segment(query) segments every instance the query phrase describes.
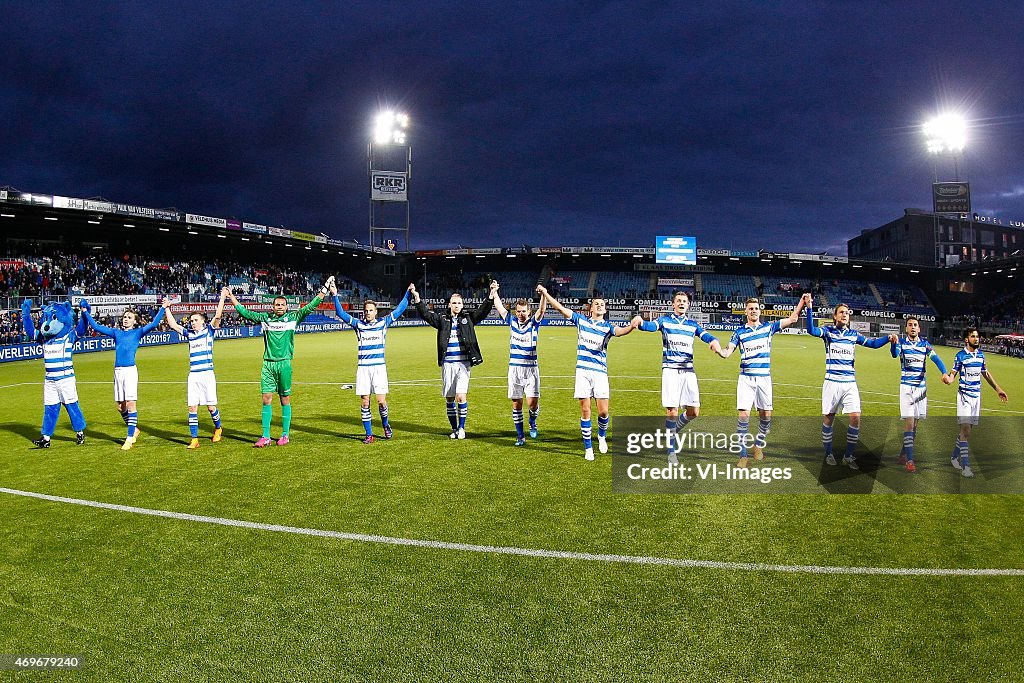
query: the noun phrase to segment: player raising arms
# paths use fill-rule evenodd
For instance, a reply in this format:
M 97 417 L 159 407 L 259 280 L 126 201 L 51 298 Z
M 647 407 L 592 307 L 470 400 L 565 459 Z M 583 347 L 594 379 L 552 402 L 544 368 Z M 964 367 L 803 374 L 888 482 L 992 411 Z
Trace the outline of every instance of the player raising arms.
M 788 318 L 761 323 L 761 302 L 756 298 L 748 298 L 745 303 L 746 323 L 735 331 L 726 349 L 718 351 L 721 358 L 728 358 L 737 347 L 740 351 L 740 371 L 737 387 L 737 408 L 738 412 L 737 433 L 741 435 L 741 454 L 738 467 L 746 467 L 748 463 L 746 446 L 751 406 L 759 411 L 759 423 L 758 434 L 752 446 L 754 460 L 764 459 L 763 447 L 770 432 L 773 403 L 773 391 L 770 366 L 772 343 L 772 336 L 797 323 L 805 301 L 802 297 Z
M 371 300 L 365 300 L 363 307 L 363 320 L 353 318 L 341 306 L 336 285 L 332 280 L 329 286 L 336 312 L 340 319 L 354 329 L 358 342 L 358 357 L 355 390 L 361 401 L 361 418 L 365 432 L 364 445 L 374 441 L 370 408 L 370 394 L 375 394 L 385 440 L 393 437 L 393 431 L 390 426 L 387 399 L 389 388 L 387 370 L 385 362 L 385 346 L 387 331 L 403 314 L 412 298 L 415 286 L 410 284 L 406 293 L 393 311 L 382 319 L 377 319 L 377 304 Z
M 860 397 L 855 375 L 854 362 L 856 344 L 875 349 L 897 340 L 896 335 L 892 335 L 869 338 L 850 328 L 850 306 L 842 303 L 836 306 L 833 315 L 833 324 L 820 328 L 814 325 L 813 299 L 808 292 L 804 297 L 807 312 L 806 327 L 809 334 L 821 338 L 825 346 L 826 369 L 822 392 L 822 440 L 826 464 L 833 465 L 837 464 L 832 452 L 833 424 L 838 409 L 849 417 L 844 463 L 852 469 L 859 469 L 854 454 L 859 437 L 861 409 Z
M 221 291 L 231 302 L 241 317 L 251 322 L 261 323 L 264 329 L 265 350 L 261 375 L 262 409 L 261 416 L 262 436 L 252 445 L 256 448 L 263 448 L 271 443 L 270 434 L 272 418 L 272 402 L 274 394 L 278 394 L 282 410 L 282 435 L 277 441 L 278 446 L 288 445 L 292 415 L 291 395 L 292 391 L 292 360 L 294 356 L 294 336 L 298 324 L 318 307 L 334 281 L 333 276 L 326 281 L 312 301 L 296 311 L 289 312 L 287 299 L 281 295 L 274 298 L 271 313 L 250 311 L 241 305 L 228 286 Z
M 946 372 L 946 367 L 929 342 L 920 337 L 920 320 L 912 316 L 907 318 L 905 326 L 905 336 L 891 343 L 890 351 L 893 358 L 899 358 L 901 365 L 900 392 L 899 397 L 901 416 L 904 420 L 903 443 L 898 462 L 904 465 L 907 472 L 912 473 L 916 472 L 913 450 L 919 420 L 926 418 L 927 408 L 926 360 L 930 358 L 944 376 Z
M 168 299 L 163 302 L 166 320 L 169 327 L 180 335 L 189 345 L 189 372 L 187 383 L 188 424 L 191 437 L 187 449 L 198 449 L 200 445 L 198 434 L 198 405 L 206 406 L 214 423 L 214 432 L 210 441 L 216 443 L 221 441 L 223 432 L 220 413 L 218 407 L 217 390 L 213 359 L 213 349 L 216 330 L 219 329 L 226 297 L 222 291 L 213 319 L 207 324 L 206 316 L 200 312 L 194 312 L 188 317 L 188 327 L 178 324 L 171 312 Z
M 720 342 L 697 322 L 687 317 L 690 304 L 689 294 L 684 291 L 678 291 L 672 296 L 672 313 L 663 315 L 652 321 L 645 321 L 639 316 L 634 317 L 633 325 L 645 332 L 661 332 L 663 340 L 662 383 L 662 403 L 666 411 L 666 430 L 669 434 L 668 459 L 673 464 L 678 462 L 678 456 L 673 444 L 677 440 L 673 437 L 679 430 L 698 417 L 700 404 L 699 389 L 693 361 L 694 341 L 695 336 L 707 343 L 714 352 L 721 353 Z
M 980 349 L 980 336 L 976 327 L 967 327 L 962 334 L 966 346 L 956 354 L 952 370 L 943 377 L 943 382 L 950 385 L 959 374 L 959 381 L 957 401 L 957 413 L 959 428 L 959 435 L 951 456 L 951 465 L 961 471 L 962 477 L 973 477 L 974 473 L 969 464 L 969 440 L 973 426 L 979 423 L 981 400 L 981 377 L 996 391 L 1002 403 L 1008 401 L 1007 393 L 1000 387 L 986 366 L 984 354 Z
M 635 330 L 635 320 L 625 327 L 619 327 L 604 319 L 607 304 L 603 298 L 593 298 L 590 303 L 590 318 L 570 310 L 558 302 L 542 285 L 536 289 L 551 305 L 568 319 L 578 328 L 577 356 L 574 397 L 579 400 L 581 413 L 580 426 L 586 460 L 591 461 L 595 459 L 592 444 L 591 398 L 596 399 L 598 414 L 598 443 L 601 454 L 608 451 L 606 437 L 609 421 L 609 410 L 610 392 L 607 365 L 607 344 L 612 337 L 624 336 Z
M 483 360 L 475 330 L 475 326 L 488 316 L 493 306 L 493 298 L 498 286 L 493 280 L 490 285 L 490 293 L 476 310 L 467 312 L 463 310 L 462 294 L 454 293 L 450 296 L 447 315 L 441 315 L 427 308 L 413 289 L 413 300 L 419 314 L 428 324 L 437 329 L 437 346 L 438 364 L 442 369 L 442 394 L 445 399 L 448 418 L 452 429 L 450 439 L 466 439 L 465 427 L 468 415 L 468 404 L 467 397 L 472 366 L 481 364 Z
M 127 427 L 127 435 L 121 449 L 130 451 L 138 437 L 138 370 L 136 364 L 136 356 L 141 338 L 158 326 L 164 316 L 165 309 L 161 309 L 146 326 L 139 327 L 139 314 L 134 310 L 126 309 L 122 315 L 122 329 L 110 328 L 97 323 L 91 316 L 91 309 L 87 301 L 83 299 L 80 306 L 89 325 L 100 334 L 113 338 L 115 346 L 114 391 L 114 400 Z
M 508 397 L 512 402 L 512 415 L 517 437 L 515 445 L 522 446 L 526 444 L 523 420 L 523 410 L 524 396 L 527 403 L 529 412 L 529 433 L 531 438 L 538 438 L 537 419 L 539 412 L 539 392 L 540 378 L 537 353 L 538 331 L 547 306 L 547 298 L 541 297 L 538 311 L 531 316 L 529 303 L 524 299 L 518 300 L 514 306 L 514 315 L 507 310 L 496 290 L 494 298 L 494 305 L 500 317 L 510 328 L 510 343 L 508 381 Z

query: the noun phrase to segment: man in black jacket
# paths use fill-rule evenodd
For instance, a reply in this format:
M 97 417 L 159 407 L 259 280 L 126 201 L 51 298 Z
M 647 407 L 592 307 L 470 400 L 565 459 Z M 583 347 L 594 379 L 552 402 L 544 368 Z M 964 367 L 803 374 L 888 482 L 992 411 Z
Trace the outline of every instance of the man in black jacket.
M 453 292 L 448 303 L 448 315 L 441 315 L 427 308 L 415 291 L 413 300 L 420 315 L 426 322 L 437 329 L 437 342 L 438 364 L 442 369 L 442 394 L 445 398 L 448 418 L 452 429 L 450 439 L 464 439 L 468 407 L 467 396 L 471 371 L 471 367 L 483 362 L 474 326 L 487 317 L 491 311 L 498 284 L 492 281 L 488 298 L 474 311 L 463 311 L 463 302 L 461 294 Z

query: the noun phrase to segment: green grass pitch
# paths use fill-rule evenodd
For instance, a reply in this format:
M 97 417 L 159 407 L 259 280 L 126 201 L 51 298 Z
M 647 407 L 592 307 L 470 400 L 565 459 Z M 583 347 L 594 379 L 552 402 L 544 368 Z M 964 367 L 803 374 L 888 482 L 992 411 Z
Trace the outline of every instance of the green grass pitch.
M 851 575 L 644 565 L 399 546 L 200 523 L 0 494 L 0 653 L 85 655 L 85 669 L 55 676 L 77 681 L 606 680 L 858 681 L 863 680 L 1021 680 L 1024 576 Z M 543 328 L 539 347 L 543 377 L 539 440 L 515 449 L 506 386 L 507 328 L 480 329 L 485 364 L 473 370 L 467 441 L 449 441 L 432 328 L 394 329 L 388 339 L 393 440 L 362 446 L 357 397 L 338 385 L 355 380 L 355 342 L 351 332 L 298 336 L 291 446 L 251 449 L 259 430 L 260 340 L 221 341 L 214 349 L 226 440 L 187 452 L 185 396 L 187 345 L 139 350 L 141 438 L 133 451 L 118 450 L 125 428 L 112 404 L 112 353 L 80 354 L 75 361 L 89 442 L 77 448 L 65 414 L 49 451 L 32 450 L 41 419 L 42 361 L 0 366 L 0 487 L 79 499 L 303 528 L 504 547 L 732 562 L 849 567 L 1024 568 L 1023 498 L 1015 495 L 613 495 L 610 456 L 583 461 L 573 389 L 575 329 Z M 609 343 L 613 416 L 660 414 L 660 335 L 637 333 Z M 773 357 L 777 415 L 817 415 L 824 352 L 817 338 L 778 336 Z M 856 352 L 865 413 L 895 415 L 898 368 L 886 349 Z M 724 362 L 701 344 L 697 355 L 704 414 L 733 416 L 737 356 Z M 983 405 L 1023 416 L 1024 362 L 990 356 L 990 368 L 1011 397 L 1004 407 L 986 386 Z M 952 414 L 953 389 L 940 385 L 933 367 L 931 415 Z M 200 409 L 201 436 L 212 432 L 208 414 Z M 956 350 L 939 349 L 948 364 Z

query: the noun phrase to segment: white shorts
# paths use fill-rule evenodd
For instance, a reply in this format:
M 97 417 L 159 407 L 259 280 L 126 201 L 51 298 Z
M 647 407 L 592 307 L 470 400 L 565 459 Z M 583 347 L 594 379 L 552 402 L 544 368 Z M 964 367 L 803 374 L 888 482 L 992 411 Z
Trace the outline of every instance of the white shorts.
M 978 425 L 980 415 L 981 397 L 968 397 L 958 391 L 957 398 L 957 419 L 958 424 L 963 424 Z
M 574 397 L 578 399 L 587 399 L 592 397 L 599 399 L 610 399 L 610 392 L 608 375 L 599 371 L 577 368 L 575 378 L 575 384 Z
M 449 398 L 453 398 L 459 394 L 468 394 L 471 371 L 471 364 L 463 362 L 456 362 L 442 364 L 442 396 Z
M 700 407 L 699 389 L 696 374 L 692 371 L 663 368 L 662 377 L 662 403 L 664 408 L 678 408 L 684 406 Z
M 822 415 L 840 413 L 845 414 L 861 412 L 861 404 L 857 382 L 837 382 L 825 379 L 822 391 Z
M 510 366 L 508 372 L 508 399 L 521 399 L 525 397 L 540 397 L 539 388 L 540 382 L 539 367 Z
M 207 371 L 193 372 L 189 372 L 187 383 L 187 406 L 214 406 L 218 405 L 216 380 L 214 371 L 208 369 Z
M 744 411 L 750 411 L 752 407 L 758 410 L 773 410 L 773 388 L 771 376 L 752 376 L 740 374 L 738 379 L 737 390 L 737 410 Z
M 917 387 L 908 386 L 901 384 L 899 393 L 900 413 L 902 418 L 906 418 L 925 419 L 927 412 L 927 389 L 925 386 Z
M 388 394 L 389 390 L 388 376 L 386 366 L 382 364 L 374 366 L 363 366 L 357 367 L 355 390 L 356 396 L 367 396 L 371 394 L 382 395 Z
M 44 390 L 43 395 L 44 405 L 66 404 L 72 404 L 78 402 L 77 385 L 75 377 L 68 377 L 60 380 L 44 380 L 43 388 Z
M 136 366 L 129 367 L 114 367 L 114 400 L 119 402 L 124 401 L 138 401 L 138 371 Z

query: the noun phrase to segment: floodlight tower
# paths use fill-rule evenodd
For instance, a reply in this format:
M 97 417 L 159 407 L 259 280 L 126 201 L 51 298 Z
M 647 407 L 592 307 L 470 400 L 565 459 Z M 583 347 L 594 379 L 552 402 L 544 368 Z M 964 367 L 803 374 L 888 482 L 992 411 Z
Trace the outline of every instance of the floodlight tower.
M 955 180 L 959 182 L 959 169 L 958 158 L 966 147 L 967 137 L 967 122 L 962 116 L 952 113 L 946 113 L 937 116 L 925 122 L 923 126 L 927 151 L 937 156 L 949 153 L 953 160 Z M 937 164 L 933 163 L 934 180 L 938 183 Z
M 959 181 L 959 160 L 966 146 L 967 138 L 967 123 L 963 116 L 955 113 L 946 113 L 937 115 L 923 124 L 927 152 L 933 156 L 933 222 L 936 246 L 935 263 L 941 266 L 950 254 L 946 254 L 946 247 L 954 242 L 963 255 L 965 245 L 969 255 L 974 242 L 973 229 L 965 230 L 961 222 L 964 215 L 971 211 L 969 185 Z M 954 172 L 954 183 L 940 183 L 938 173 L 938 157 L 948 154 L 952 157 Z M 943 230 L 939 218 L 939 214 L 955 214 L 957 222 L 956 239 L 951 235 L 946 235 L 947 239 L 943 239 Z M 952 197 L 952 201 L 945 200 Z
M 377 114 L 373 134 L 368 145 L 368 171 L 370 187 L 369 230 L 371 246 L 398 247 L 393 238 L 404 232 L 406 251 L 410 250 L 410 209 L 408 185 L 411 174 L 411 145 L 408 141 L 409 116 L 404 113 L 387 110 Z

